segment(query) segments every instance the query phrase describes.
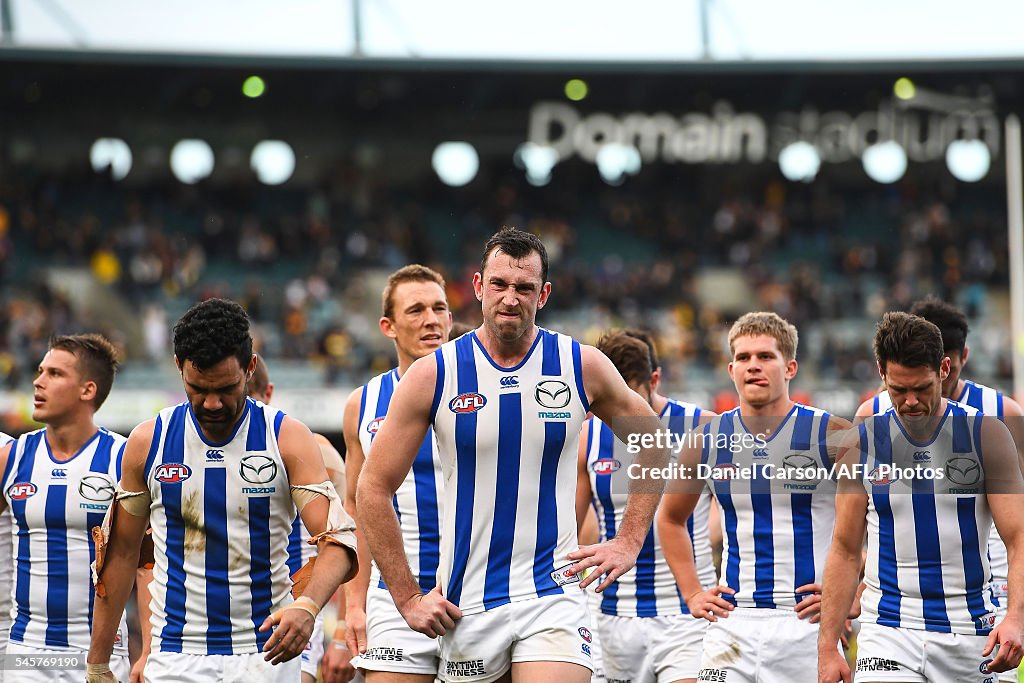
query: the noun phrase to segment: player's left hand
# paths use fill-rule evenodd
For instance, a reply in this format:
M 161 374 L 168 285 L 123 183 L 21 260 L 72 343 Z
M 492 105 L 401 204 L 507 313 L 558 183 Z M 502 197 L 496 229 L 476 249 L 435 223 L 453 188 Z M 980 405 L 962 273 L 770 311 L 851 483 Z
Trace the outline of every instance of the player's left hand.
M 989 672 L 999 673 L 1016 669 L 1024 656 L 1024 649 L 1021 644 L 1024 640 L 1024 632 L 1020 621 L 1008 615 L 991 631 L 981 657 L 988 657 L 991 653 L 994 657 L 988 662 L 986 667 Z
M 346 642 L 333 639 L 325 648 L 321 666 L 321 670 L 324 683 L 348 683 L 355 676 L 355 669 L 351 664 L 352 654 Z
M 292 659 L 301 654 L 309 640 L 314 626 L 314 616 L 303 609 L 291 609 L 283 609 L 267 618 L 260 627 L 259 632 L 265 632 L 273 629 L 273 632 L 263 649 L 266 654 L 264 659 L 275 665 Z M 279 618 L 275 628 L 275 618 Z
M 821 599 L 822 586 L 817 583 L 811 583 L 800 586 L 796 589 L 795 593 L 811 593 L 794 606 L 798 618 L 808 620 L 809 623 L 816 624 L 820 621 Z
M 583 574 L 587 568 L 594 567 L 595 571 L 581 581 L 580 588 L 585 589 L 603 575 L 604 579 L 595 590 L 600 593 L 613 584 L 615 580 L 634 566 L 640 549 L 629 544 L 619 536 L 605 542 L 592 545 L 581 546 L 578 550 L 568 554 L 568 559 L 576 561 L 570 569 L 572 574 Z

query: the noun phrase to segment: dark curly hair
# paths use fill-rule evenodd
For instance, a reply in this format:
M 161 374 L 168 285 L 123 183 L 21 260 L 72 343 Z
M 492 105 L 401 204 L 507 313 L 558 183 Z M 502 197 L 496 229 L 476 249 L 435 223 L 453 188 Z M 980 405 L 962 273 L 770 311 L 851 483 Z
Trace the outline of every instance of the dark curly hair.
M 236 357 L 243 369 L 248 367 L 253 351 L 253 343 L 248 315 L 238 303 L 224 299 L 212 298 L 193 305 L 185 312 L 173 328 L 173 343 L 175 356 L 181 365 L 190 360 L 197 369 L 203 371 L 215 365 L 230 356 Z
M 938 327 L 942 336 L 944 349 L 947 354 L 956 352 L 962 353 L 966 345 L 966 339 L 969 328 L 968 321 L 965 314 L 954 306 L 933 296 L 928 296 L 914 304 L 910 310 L 911 314 L 917 315 L 932 323 Z

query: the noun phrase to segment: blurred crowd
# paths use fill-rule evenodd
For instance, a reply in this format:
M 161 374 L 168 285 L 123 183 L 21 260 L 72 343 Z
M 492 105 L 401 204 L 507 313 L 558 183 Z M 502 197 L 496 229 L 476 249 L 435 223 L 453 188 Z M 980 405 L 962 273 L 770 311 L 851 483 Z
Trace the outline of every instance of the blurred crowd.
M 786 183 L 767 172 L 736 180 L 721 172 L 679 177 L 664 173 L 642 174 L 621 187 L 605 186 L 591 169 L 569 169 L 548 188 L 534 188 L 515 175 L 486 177 L 457 190 L 432 182 L 400 187 L 352 166 L 318 189 L 212 188 L 176 184 L 126 189 L 99 175 L 88 173 L 0 180 L 0 386 L 25 387 L 52 334 L 98 328 L 114 337 L 132 362 L 167 361 L 171 324 L 193 300 L 214 295 L 238 299 L 252 315 L 262 351 L 270 358 L 308 360 L 322 367 L 325 385 L 356 383 L 391 364 L 391 350 L 378 335 L 380 276 L 408 262 L 426 262 L 446 275 L 455 319 L 476 325 L 480 314 L 470 286 L 484 241 L 498 227 L 508 223 L 539 234 L 550 251 L 553 295 L 539 322 L 592 341 L 606 328 L 621 324 L 654 329 L 670 380 L 715 378 L 727 361 L 723 334 L 736 315 L 756 307 L 778 311 L 801 329 L 801 371 L 823 380 L 871 383 L 875 375 L 870 346 L 873 323 L 884 310 L 908 308 L 915 299 L 929 292 L 960 304 L 979 325 L 992 316 L 1008 283 L 1003 209 L 996 193 L 944 183 L 853 186 L 825 178 L 808 185 Z M 89 308 L 68 273 L 89 273 L 91 285 L 113 302 Z M 990 370 L 996 380 L 1010 373 L 996 350 Z M 110 312 L 120 307 L 130 324 Z

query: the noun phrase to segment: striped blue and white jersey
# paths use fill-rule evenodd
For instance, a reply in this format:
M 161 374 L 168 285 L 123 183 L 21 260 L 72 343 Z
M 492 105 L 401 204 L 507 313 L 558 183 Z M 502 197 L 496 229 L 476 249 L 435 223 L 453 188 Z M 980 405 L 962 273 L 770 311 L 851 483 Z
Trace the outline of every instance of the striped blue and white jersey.
M 795 590 L 806 584 L 821 583 L 825 561 L 834 526 L 835 482 L 828 477 L 831 463 L 826 440 L 830 414 L 816 408 L 796 404 L 770 437 L 750 432 L 744 424 L 738 408 L 716 417 L 704 430 L 702 461 L 715 475 L 709 484 L 719 506 L 723 528 L 723 552 L 720 584 L 734 589 L 736 594 L 721 596 L 740 607 L 767 608 L 791 607 L 808 595 Z M 806 478 L 779 477 L 787 468 L 810 471 L 811 475 Z
M 975 409 L 950 401 L 935 434 L 926 442 L 915 442 L 907 433 L 893 410 L 873 417 L 858 426 L 864 487 L 868 495 L 867 526 L 868 544 L 861 619 L 888 626 L 930 631 L 986 635 L 996 621 L 988 590 L 989 572 L 987 546 L 991 515 L 984 491 L 981 445 L 981 422 Z M 883 465 L 945 473 L 943 479 L 926 476 L 896 479 L 886 473 Z
M 11 624 L 11 615 L 14 565 L 13 542 L 13 527 L 12 514 L 8 506 L 0 515 L 0 653 L 5 649 Z M 0 431 L 0 449 L 15 440 L 11 437 Z
M 85 652 L 90 648 L 92 616 L 95 597 L 90 566 L 96 555 L 90 529 L 100 525 L 114 497 L 115 487 L 120 477 L 121 459 L 126 439 L 101 427 L 69 461 L 54 460 L 44 428 L 21 436 L 13 447 L 3 475 L 3 494 L 13 516 L 14 587 L 10 641 L 34 648 Z M 127 631 L 123 614 L 115 641 L 114 654 L 127 655 Z
M 964 379 L 964 387 L 956 401 L 959 404 L 968 406 L 988 416 L 1004 419 L 1004 394 L 994 388 Z M 1008 557 L 1005 545 L 999 535 L 994 524 L 988 538 L 993 597 L 999 602 L 1004 603 L 1007 595 Z M 893 406 L 888 392 L 883 391 L 873 399 L 873 412 L 879 415 Z
M 145 467 L 145 478 L 152 497 L 151 511 L 155 556 L 152 588 L 152 634 L 154 651 L 194 654 L 249 654 L 261 651 L 271 633 L 256 631 L 270 614 L 291 601 L 291 583 L 288 564 L 288 539 L 296 513 L 277 439 L 284 413 L 249 398 L 232 437 L 220 444 L 205 439 L 187 402 L 161 410 L 156 420 L 152 443 Z
M 688 609 L 664 556 L 656 526 L 652 525 L 637 558 L 635 569 L 624 574 L 599 595 L 601 612 L 613 616 L 646 617 L 688 614 Z M 615 447 L 616 439 L 609 425 L 594 417 L 586 424 L 587 466 L 593 503 L 602 542 L 614 538 L 623 519 L 629 488 L 628 460 L 620 459 L 625 450 Z M 699 579 L 704 587 L 715 585 L 716 573 L 712 558 L 709 529 L 710 493 L 705 490 L 687 523 Z M 700 407 L 671 400 L 661 415 L 675 433 L 684 433 L 698 425 Z
M 510 368 L 499 367 L 484 350 L 475 333 L 468 333 L 436 350 L 437 380 L 432 405 L 432 417 L 445 480 L 440 573 L 442 593 L 468 615 L 509 603 L 564 592 L 556 579 L 570 562 L 566 555 L 578 548 L 575 513 L 575 494 L 579 437 L 589 404 L 583 385 L 580 344 L 569 337 L 539 328 L 535 342 L 520 364 Z
M 434 434 L 431 427 L 421 444 L 411 468 L 395 494 L 393 504 L 398 517 L 406 555 L 413 575 L 417 578 L 421 591 L 428 592 L 436 586 L 440 555 L 440 530 L 443 513 L 442 496 L 444 482 Z M 365 458 L 371 457 L 373 440 L 386 416 L 396 386 L 400 378 L 396 368 L 373 378 L 362 387 L 358 423 L 358 434 Z M 386 588 L 376 563 L 372 563 L 370 585 Z

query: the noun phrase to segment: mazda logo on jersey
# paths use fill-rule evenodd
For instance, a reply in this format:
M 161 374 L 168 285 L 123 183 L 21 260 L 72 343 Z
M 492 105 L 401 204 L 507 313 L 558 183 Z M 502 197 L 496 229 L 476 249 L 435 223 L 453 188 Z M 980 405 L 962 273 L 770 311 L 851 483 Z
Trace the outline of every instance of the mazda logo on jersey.
M 598 475 L 609 475 L 620 469 L 621 463 L 615 459 L 598 459 L 590 466 L 593 472 Z
M 982 475 L 980 464 L 976 460 L 966 457 L 956 457 L 949 460 L 945 467 L 947 477 L 950 481 L 959 486 L 971 486 L 978 483 Z
M 379 431 L 380 427 L 383 422 L 385 418 L 383 417 L 378 417 L 369 422 L 366 426 L 366 431 L 371 434 L 375 434 Z
M 79 484 L 79 492 L 82 497 L 88 500 L 100 502 L 106 502 L 112 500 L 114 496 L 114 485 L 108 478 L 98 475 L 86 475 L 81 480 Z
M 154 474 L 154 478 L 161 483 L 173 484 L 180 483 L 186 480 L 191 476 L 192 472 L 188 466 L 181 463 L 171 463 L 169 464 L 162 464 L 157 467 Z
M 459 414 L 473 413 L 479 410 L 485 406 L 487 401 L 485 397 L 478 393 L 464 393 L 452 399 L 449 404 L 449 409 L 453 412 Z
M 567 384 L 559 380 L 546 380 L 537 384 L 535 390 L 535 400 L 542 406 L 553 409 L 565 407 L 569 404 L 571 397 L 571 392 Z
M 263 484 L 268 483 L 276 477 L 277 473 L 277 464 L 271 457 L 264 455 L 249 455 L 241 459 L 240 468 L 240 474 L 245 481 L 255 484 Z
M 20 482 L 12 485 L 8 490 L 8 494 L 12 500 L 24 500 L 36 494 L 37 488 L 35 484 L 31 482 Z
M 803 453 L 792 453 L 783 458 L 783 467 L 791 469 L 802 469 L 815 467 L 816 463 L 813 457 Z

